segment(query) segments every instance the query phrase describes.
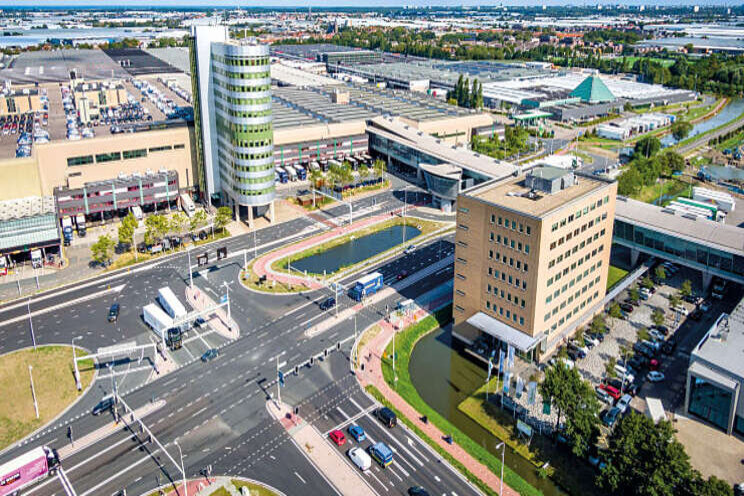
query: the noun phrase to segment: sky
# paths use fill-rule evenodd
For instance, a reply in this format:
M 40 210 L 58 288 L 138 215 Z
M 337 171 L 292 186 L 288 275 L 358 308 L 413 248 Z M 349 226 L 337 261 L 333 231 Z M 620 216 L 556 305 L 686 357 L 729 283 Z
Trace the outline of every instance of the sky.
M 595 5 L 599 3 L 608 5 L 613 4 L 642 5 L 727 5 L 732 6 L 736 4 L 733 0 L 570 0 L 506 0 L 497 2 L 493 1 L 470 0 L 286 0 L 119 0 L 115 2 L 116 7 L 150 7 L 157 6 L 162 8 L 175 7 L 212 7 L 216 6 L 267 7 L 271 6 L 292 7 L 322 6 L 331 7 L 347 6 L 360 7 L 399 7 L 404 5 L 421 6 L 434 6 L 487 5 L 491 6 L 498 5 L 514 6 L 519 5 Z M 7 0 L 0 2 L 6 6 L 41 7 L 112 6 L 101 0 Z

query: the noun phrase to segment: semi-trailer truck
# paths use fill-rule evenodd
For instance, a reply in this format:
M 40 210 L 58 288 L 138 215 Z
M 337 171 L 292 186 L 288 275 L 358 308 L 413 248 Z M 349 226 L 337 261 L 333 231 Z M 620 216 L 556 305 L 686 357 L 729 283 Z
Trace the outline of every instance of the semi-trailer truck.
M 187 310 L 176 296 L 174 292 L 168 286 L 158 289 L 158 301 L 168 315 L 174 320 L 183 319 L 187 314 Z
M 85 215 L 81 213 L 82 214 L 77 214 L 76 219 L 76 225 L 78 234 L 81 238 L 86 236 L 86 220 Z
M 374 272 L 364 276 L 356 281 L 356 282 L 349 292 L 349 296 L 356 301 L 362 301 L 365 297 L 373 294 L 380 290 L 383 286 L 384 281 L 383 276 L 380 272 Z
M 36 448 L 5 463 L 0 466 L 0 496 L 4 496 L 12 494 L 20 494 L 21 490 L 51 475 L 55 474 L 59 465 L 59 458 L 57 452 L 53 449 L 46 446 L 42 446 Z
M 65 216 L 62 220 L 62 224 L 63 242 L 65 246 L 69 246 L 71 243 L 73 235 L 73 231 L 71 218 L 69 216 Z
M 143 321 L 149 326 L 163 339 L 166 330 L 173 327 L 173 319 L 169 316 L 159 307 L 156 304 L 152 303 L 143 307 Z

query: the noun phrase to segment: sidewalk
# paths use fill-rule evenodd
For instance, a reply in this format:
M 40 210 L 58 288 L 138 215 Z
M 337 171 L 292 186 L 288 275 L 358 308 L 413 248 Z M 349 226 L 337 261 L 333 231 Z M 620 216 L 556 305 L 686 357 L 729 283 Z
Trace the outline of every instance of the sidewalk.
M 341 494 L 351 496 L 377 496 L 357 469 L 349 465 L 338 451 L 331 447 L 329 443 L 317 429 L 292 413 L 284 403 L 278 404 L 271 400 L 266 403 L 269 412 L 286 430 L 297 446 L 316 468 Z
M 240 334 L 237 322 L 233 319 L 228 320 L 225 308 L 221 307 L 207 317 L 203 317 L 207 324 L 219 334 L 228 339 L 233 340 L 238 338 Z M 198 288 L 191 289 L 188 285 L 185 291 L 187 301 L 194 310 L 200 311 L 216 304 L 212 298 Z
M 379 324 L 382 330 L 357 353 L 366 363 L 364 370 L 357 368 L 356 373 L 362 387 L 373 384 L 394 407 L 412 422 L 416 424 L 424 433 L 457 460 L 465 466 L 468 470 L 491 488 L 499 488 L 501 480 L 485 466 L 456 444 L 449 444 L 443 440 L 445 434 L 430 422 L 425 424 L 420 420 L 421 414 L 417 411 L 387 385 L 382 374 L 381 359 L 389 342 L 392 338 L 395 330 L 391 324 L 381 320 Z M 504 484 L 504 495 L 518 496 L 517 492 Z M 426 312 L 419 309 L 410 319 L 414 321 Z

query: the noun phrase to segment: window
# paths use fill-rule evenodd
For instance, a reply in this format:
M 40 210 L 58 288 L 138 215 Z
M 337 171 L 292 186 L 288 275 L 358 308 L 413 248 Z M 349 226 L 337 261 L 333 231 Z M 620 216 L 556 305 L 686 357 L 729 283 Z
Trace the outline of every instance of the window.
M 487 286 L 487 290 L 486 292 L 490 294 L 492 290 L 492 287 L 489 283 Z
M 457 258 L 457 262 L 462 264 L 465 265 L 467 264 L 467 260 L 463 258 L 459 257 Z
M 501 226 L 502 224 L 502 218 L 500 215 L 498 218 L 498 225 Z
M 524 319 L 523 317 L 519 317 L 519 322 L 520 326 L 523 326 L 524 324 Z
M 67 166 L 75 166 L 93 164 L 94 160 L 92 155 L 85 155 L 87 156 L 69 157 L 67 160 Z
M 512 220 L 511 223 L 511 228 L 512 230 L 516 230 L 517 228 L 517 224 L 515 220 Z
M 520 242 L 518 242 L 517 247 L 518 251 L 522 251 L 522 243 Z
M 555 223 L 552 225 L 551 232 L 555 232 L 558 228 L 558 223 Z
M 460 313 L 464 312 L 464 308 L 458 305 L 455 305 L 455 307 L 456 311 Z
M 121 152 L 112 152 L 109 153 L 96 154 L 95 159 L 96 157 L 96 163 L 102 163 L 121 160 Z
M 525 247 L 524 252 L 527 254 L 531 253 L 530 252 L 530 246 L 529 244 L 525 244 Z
M 175 149 L 184 149 L 185 147 L 185 145 L 183 144 L 177 144 L 172 147 Z
M 489 250 L 488 258 L 491 259 L 493 259 L 493 250 Z
M 526 233 L 528 236 L 531 235 L 531 228 L 530 226 L 526 226 Z
M 493 271 L 492 267 L 488 267 L 488 274 L 490 277 L 493 273 Z
M 126 159 L 131 159 L 145 157 L 147 156 L 147 149 L 137 149 L 135 150 L 125 150 L 122 154 L 123 158 Z
M 493 242 L 494 240 L 494 233 L 492 232 L 490 232 L 489 237 L 489 241 Z
M 149 152 L 153 153 L 154 152 L 167 151 L 172 150 L 172 146 L 170 145 L 162 145 L 164 146 L 152 147 L 154 148 L 149 148 Z
M 491 307 L 490 301 L 486 301 L 486 308 L 488 309 L 492 308 Z
M 524 226 L 521 222 L 519 225 L 519 232 L 522 233 L 524 232 Z
M 523 268 L 524 272 L 528 272 L 528 264 L 526 263 L 524 263 Z
M 465 292 L 462 291 L 458 289 L 457 291 L 456 289 L 456 293 L 460 296 L 465 296 Z
M 491 214 L 490 218 L 490 222 L 491 224 L 495 223 L 495 215 L 493 214 Z
M 462 280 L 466 280 L 466 277 L 464 275 L 457 273 L 456 276 L 457 278 Z

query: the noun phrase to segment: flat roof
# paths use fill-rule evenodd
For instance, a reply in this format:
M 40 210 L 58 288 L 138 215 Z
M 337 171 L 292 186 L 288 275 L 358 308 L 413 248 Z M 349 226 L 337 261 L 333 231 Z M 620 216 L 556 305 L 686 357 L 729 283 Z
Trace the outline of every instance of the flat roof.
M 536 217 L 543 217 L 553 211 L 562 207 L 570 202 L 608 186 L 608 182 L 582 175 L 578 180 L 577 184 L 572 185 L 553 194 L 538 192 L 536 199 L 527 198 L 526 194 L 532 190 L 525 185 L 525 174 L 518 177 L 510 177 L 501 181 L 488 183 L 465 193 L 466 196 L 476 198 L 498 206 Z M 532 170 L 546 170 L 549 176 L 555 172 L 565 174 L 571 172 L 551 167 L 545 167 Z
M 479 312 L 467 319 L 467 323 L 486 333 L 499 339 L 513 346 L 521 352 L 527 352 L 534 348 L 538 342 L 538 338 L 525 333 L 497 319 L 482 312 Z
M 79 78 L 91 80 L 114 79 L 120 79 L 129 77 L 129 73 L 103 51 L 98 49 L 60 49 L 60 50 L 24 52 L 13 58 L 6 68 L 0 70 L 0 81 L 8 80 L 14 83 L 22 84 L 52 82 L 69 82 L 71 70 L 76 70 Z
M 722 314 L 716 321 L 691 353 L 691 362 L 699 360 L 738 377 L 740 380 L 744 381 L 744 299 L 742 299 L 730 314 Z M 732 381 L 731 377 L 727 377 L 712 369 L 709 374 L 716 373 L 719 377 L 714 378 L 719 382 L 725 385 L 728 381 Z
M 729 225 L 702 219 L 693 220 L 670 210 L 621 196 L 617 196 L 615 218 L 629 223 L 652 230 L 657 231 L 695 243 L 700 243 L 726 252 L 744 255 L 744 229 Z
M 56 214 L 48 214 L 9 220 L 0 223 L 0 251 L 6 252 L 21 248 L 25 246 L 39 246 L 44 244 L 59 243 L 59 234 Z

